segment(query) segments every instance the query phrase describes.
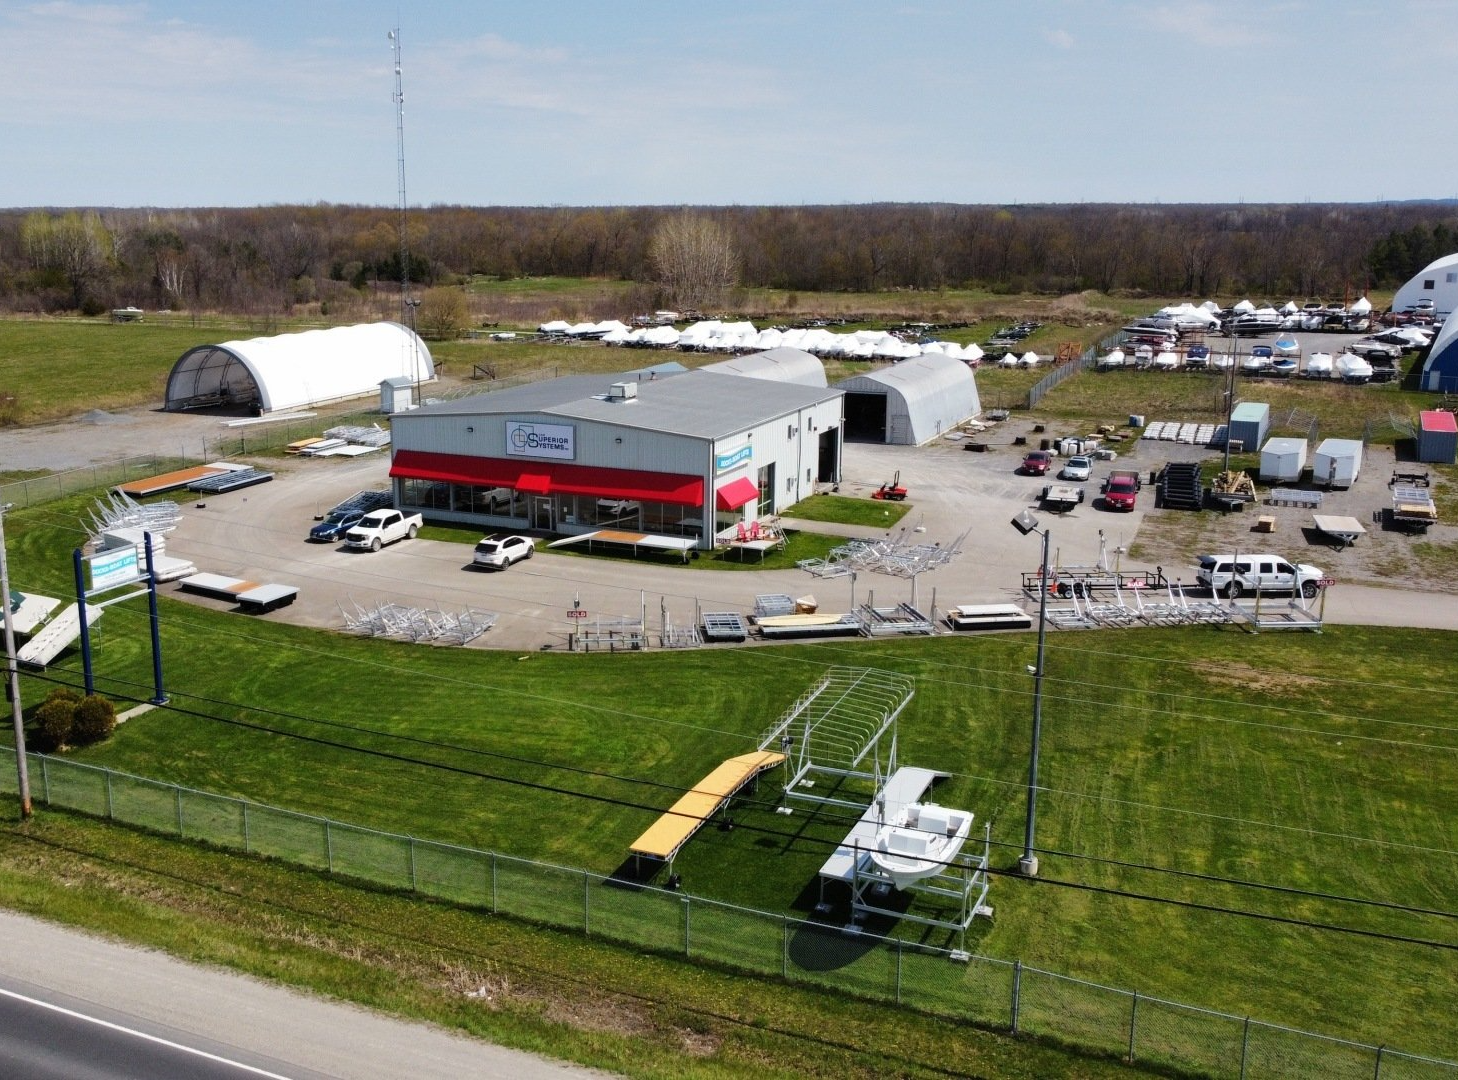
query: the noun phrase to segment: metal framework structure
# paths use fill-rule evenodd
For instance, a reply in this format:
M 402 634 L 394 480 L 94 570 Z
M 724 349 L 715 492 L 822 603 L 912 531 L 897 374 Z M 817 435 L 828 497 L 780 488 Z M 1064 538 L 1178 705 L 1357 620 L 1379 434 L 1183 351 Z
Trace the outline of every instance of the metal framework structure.
M 910 543 L 902 536 L 894 540 L 856 539 L 833 549 L 825 559 L 801 559 L 796 565 L 818 577 L 834 577 L 864 571 L 912 579 L 920 574 L 947 564 L 960 552 L 968 534 L 964 532 L 949 545 Z
M 914 680 L 907 675 L 878 669 L 830 668 L 812 688 L 802 695 L 760 740 L 759 749 L 784 752 L 788 765 L 784 789 L 785 798 L 861 810 L 867 802 L 811 793 L 819 778 L 868 780 L 879 790 L 885 776 L 896 769 L 897 745 L 896 720 L 914 696 Z M 882 745 L 889 733 L 889 744 Z
M 854 873 L 851 881 L 853 918 L 857 921 L 869 913 L 958 933 L 959 948 L 965 944 L 964 933 L 978 914 L 991 915 L 991 909 L 985 903 L 989 890 L 988 868 L 990 857 L 990 822 L 984 825 L 984 844 L 980 856 L 961 855 L 942 871 L 919 880 L 902 890 L 920 895 L 933 896 L 954 902 L 954 911 L 941 918 L 881 906 L 894 888 L 890 877 L 875 864 L 868 854 L 857 852 Z

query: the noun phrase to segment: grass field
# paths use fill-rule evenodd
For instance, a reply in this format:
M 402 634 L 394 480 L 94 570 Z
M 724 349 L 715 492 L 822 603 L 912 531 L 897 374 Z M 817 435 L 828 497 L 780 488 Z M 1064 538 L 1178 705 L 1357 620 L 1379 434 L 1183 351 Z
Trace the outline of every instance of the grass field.
M 968 948 L 1114 986 L 1350 1038 L 1449 1057 L 1458 1041 L 1458 975 L 1452 962 L 1458 842 L 1451 809 L 1458 787 L 1449 680 L 1452 635 L 1390 629 L 1330 628 L 1320 637 L 1205 629 L 1054 635 L 1048 664 L 1038 837 L 1044 877 L 1034 885 L 999 876 L 992 887 L 996 919 L 976 922 Z M 1033 639 L 1029 635 L 590 656 L 500 653 L 398 646 L 242 619 L 164 600 L 162 633 L 172 707 L 131 720 L 110 743 L 79 756 L 138 774 L 398 832 L 610 873 L 622 866 L 631 840 L 665 807 L 723 758 L 743 751 L 829 665 L 873 664 L 913 675 L 917 695 L 900 728 L 901 761 L 951 770 L 937 798 L 993 823 L 994 867 L 1011 868 L 1021 847 Z M 703 830 L 677 862 L 688 890 L 757 909 L 806 913 L 815 900 L 814 871 L 847 827 L 843 812 L 776 816 L 767 783 L 758 799 L 735 809 L 736 830 Z M 22 587 L 64 589 L 80 500 L 7 515 L 13 580 Z M 150 680 L 143 615 L 135 601 L 109 611 L 98 635 L 97 674 L 103 692 L 147 697 Z M 25 679 L 28 704 L 44 693 L 44 680 Z

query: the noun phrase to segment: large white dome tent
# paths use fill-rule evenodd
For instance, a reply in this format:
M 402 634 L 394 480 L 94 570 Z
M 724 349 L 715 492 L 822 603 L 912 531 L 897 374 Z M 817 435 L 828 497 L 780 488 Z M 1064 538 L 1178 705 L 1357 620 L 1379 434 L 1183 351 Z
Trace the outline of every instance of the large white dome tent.
M 435 379 L 434 362 L 427 347 L 412 330 L 396 322 L 377 322 L 196 346 L 186 351 L 174 365 L 168 379 L 164 408 L 173 411 L 212 406 L 249 408 L 264 413 L 302 408 L 378 393 L 383 379 L 404 378 L 420 384 Z

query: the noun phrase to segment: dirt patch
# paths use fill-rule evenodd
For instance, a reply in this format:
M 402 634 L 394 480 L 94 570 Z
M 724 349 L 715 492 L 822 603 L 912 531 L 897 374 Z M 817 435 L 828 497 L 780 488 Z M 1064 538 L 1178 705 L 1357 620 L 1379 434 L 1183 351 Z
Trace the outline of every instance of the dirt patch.
M 1199 554 L 1219 552 L 1272 552 L 1292 560 L 1314 564 L 1339 581 L 1458 594 L 1458 527 L 1439 523 L 1421 537 L 1383 526 L 1380 513 L 1392 503 L 1388 481 L 1398 463 L 1391 447 L 1368 446 L 1357 481 L 1350 489 L 1322 490 L 1320 509 L 1275 505 L 1269 499 L 1284 489 L 1258 483 L 1259 500 L 1238 512 L 1159 510 L 1149 513 L 1139 532 L 1136 550 L 1141 563 L 1163 564 L 1169 577 L 1192 581 L 1195 562 Z M 1313 514 L 1354 517 L 1366 530 L 1353 545 L 1343 546 L 1315 529 Z M 1262 515 L 1275 519 L 1272 532 L 1257 531 Z M 1434 472 L 1435 495 L 1442 491 L 1442 479 Z M 1426 468 L 1403 462 L 1402 469 Z M 1207 479 L 1216 469 L 1205 468 Z
M 1293 672 L 1281 672 L 1260 668 L 1237 662 L 1223 662 L 1218 665 L 1212 662 L 1198 661 L 1190 665 L 1193 671 L 1213 686 L 1238 688 L 1244 691 L 1278 694 L 1285 691 L 1302 690 L 1325 685 L 1326 680 Z

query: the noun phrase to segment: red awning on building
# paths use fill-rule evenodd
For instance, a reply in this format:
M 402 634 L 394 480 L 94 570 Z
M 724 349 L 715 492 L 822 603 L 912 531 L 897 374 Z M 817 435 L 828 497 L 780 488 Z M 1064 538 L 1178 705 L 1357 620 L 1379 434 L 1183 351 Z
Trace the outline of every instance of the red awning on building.
M 518 490 L 531 494 L 546 495 L 552 492 L 551 478 L 548 474 L 521 472 L 512 486 Z
M 702 478 L 686 475 L 603 468 L 567 463 L 560 464 L 537 461 L 525 463 L 508 460 L 407 450 L 397 450 L 390 471 L 391 478 L 421 479 L 477 486 L 502 486 L 534 494 L 575 494 L 702 507 L 704 503 L 704 486 Z
M 759 493 L 756 483 L 747 477 L 740 477 L 718 489 L 716 496 L 716 508 L 723 511 L 738 510 L 751 501 L 757 500 Z

